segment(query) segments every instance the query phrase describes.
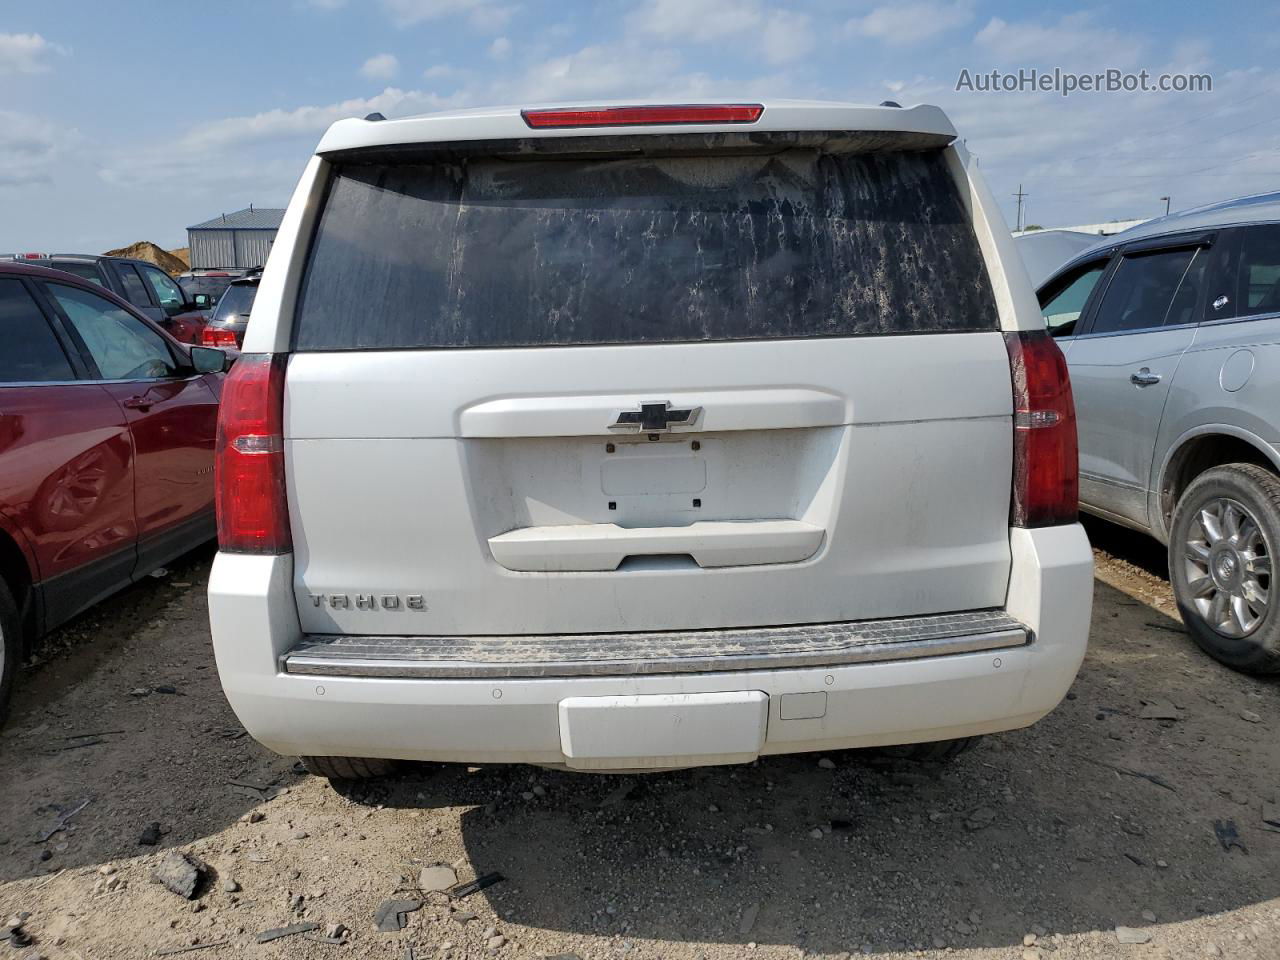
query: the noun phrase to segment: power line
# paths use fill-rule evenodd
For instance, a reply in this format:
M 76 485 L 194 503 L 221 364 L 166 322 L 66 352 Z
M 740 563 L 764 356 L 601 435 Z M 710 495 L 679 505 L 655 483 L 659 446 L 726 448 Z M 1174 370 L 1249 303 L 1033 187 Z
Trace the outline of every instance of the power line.
M 1023 213 L 1024 199 L 1030 195 L 1024 192 L 1020 183 L 1017 192 L 1013 195 L 1017 201 L 1016 224 L 1016 230 L 1023 230 Z

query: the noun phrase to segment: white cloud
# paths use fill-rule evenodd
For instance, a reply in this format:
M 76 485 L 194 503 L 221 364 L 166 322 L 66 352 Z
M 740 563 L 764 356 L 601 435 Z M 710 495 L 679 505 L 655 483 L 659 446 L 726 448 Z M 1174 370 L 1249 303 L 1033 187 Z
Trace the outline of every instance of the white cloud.
M 0 33 L 0 75 L 11 74 L 34 74 L 48 72 L 51 68 L 47 59 L 53 54 L 67 54 L 66 48 L 48 41 L 42 35 L 34 33 L 24 34 L 14 34 Z
M 192 127 L 185 135 L 162 144 L 141 144 L 108 152 L 95 171 L 103 181 L 121 189 L 145 184 L 148 191 L 178 191 L 188 205 L 196 198 L 206 203 L 227 204 L 227 197 L 270 198 L 282 204 L 321 134 L 336 120 L 379 112 L 389 117 L 416 115 L 457 104 L 428 92 L 388 87 L 376 96 L 226 118 Z
M 670 42 L 708 44 L 734 38 L 760 51 L 769 62 L 775 64 L 793 61 L 805 55 L 814 44 L 809 15 L 782 8 L 772 10 L 756 0 L 645 0 L 627 18 L 628 30 L 661 38 Z
M 392 79 L 399 70 L 399 62 L 397 57 L 389 53 L 382 53 L 370 57 L 364 62 L 359 71 L 365 77 L 376 80 L 386 81 Z
M 995 16 L 974 36 L 975 45 L 1003 64 L 1073 66 L 1086 65 L 1089 71 L 1106 67 L 1122 67 L 1135 63 L 1137 57 L 1145 48 L 1145 44 L 1128 33 L 1096 26 L 1091 16 L 1085 12 L 1063 16 L 1055 23 L 1009 22 Z
M 632 12 L 629 18 L 631 28 L 670 40 L 701 43 L 710 42 L 759 28 L 763 21 L 763 13 L 759 4 L 748 0 L 729 0 L 722 2 L 715 0 L 647 0 Z
M 65 130 L 47 120 L 18 112 L 0 109 L 0 187 L 52 181 L 51 168 L 65 148 L 78 137 L 73 130 Z
M 510 55 L 512 47 L 511 41 L 506 36 L 499 36 L 493 40 L 488 49 L 488 53 L 489 57 L 495 60 L 504 60 Z
M 957 0 L 950 2 L 921 1 L 876 7 L 864 16 L 853 18 L 846 22 L 846 30 L 852 34 L 878 40 L 890 46 L 908 46 L 932 39 L 969 21 L 972 16 L 971 3 L 967 0 Z
M 405 116 L 440 108 L 443 104 L 434 94 L 388 87 L 379 94 L 368 98 L 355 98 L 327 105 L 298 107 L 291 110 L 276 109 L 249 116 L 233 117 L 201 125 L 179 140 L 179 145 L 196 149 L 229 146 L 252 141 L 265 140 L 303 134 L 320 134 L 335 120 L 351 117 L 362 117 L 374 111 L 389 116 Z
M 511 7 L 502 5 L 494 0 L 382 0 L 383 6 L 397 25 L 403 27 L 453 16 L 466 15 L 476 27 L 498 29 L 508 20 L 513 11 Z
M 626 46 L 601 45 L 584 47 L 572 53 L 544 60 L 515 76 L 500 79 L 481 90 L 466 91 L 466 102 L 524 102 L 558 100 L 603 100 L 618 97 L 683 97 L 710 96 L 710 79 L 702 73 L 681 73 L 681 60 L 675 51 Z
M 773 64 L 787 63 L 799 59 L 812 49 L 814 43 L 809 15 L 783 10 L 770 14 L 761 37 L 761 46 L 766 59 Z
M 1057 226 L 1163 214 L 1162 194 L 1173 196 L 1173 209 L 1275 189 L 1275 167 L 1280 154 L 1280 125 L 1258 114 L 1258 104 L 1280 98 L 1280 70 L 1249 68 L 1215 73 L 1213 94 L 1076 94 L 1066 98 L 1052 93 L 956 93 L 955 74 L 909 79 L 892 99 L 908 104 L 923 102 L 941 105 L 980 162 L 980 167 L 1011 222 L 1015 205 L 1011 196 L 1019 184 L 1030 194 L 1028 222 Z M 1155 73 L 1164 68 L 1157 63 L 1141 63 Z M 1003 70 L 1019 64 L 1001 64 Z

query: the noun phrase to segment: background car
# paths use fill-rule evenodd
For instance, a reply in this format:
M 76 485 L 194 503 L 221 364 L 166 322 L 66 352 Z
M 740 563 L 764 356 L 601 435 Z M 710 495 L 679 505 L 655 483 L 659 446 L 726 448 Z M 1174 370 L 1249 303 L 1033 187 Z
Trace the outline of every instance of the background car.
M 1064 264 L 1082 251 L 1097 244 L 1099 239 L 1098 235 L 1069 230 L 1052 229 L 1023 233 L 1015 238 L 1015 245 L 1022 258 L 1032 283 L 1038 287 Z
M 181 342 L 199 344 L 199 334 L 207 318 L 206 308 L 212 303 L 198 301 L 196 295 L 190 295 L 165 271 L 146 261 L 105 255 L 25 253 L 0 256 L 0 261 L 7 260 L 65 271 L 104 287 L 122 298 Z
M 175 279 L 191 300 L 207 310 L 211 310 L 216 304 L 232 281 L 246 275 L 247 271 L 241 270 L 218 270 L 194 269 L 178 275 Z
M 1187 211 L 1143 224 L 1090 247 L 1045 283 L 1038 293 L 1046 323 L 1067 357 L 1075 397 L 1079 432 L 1080 497 L 1083 510 L 1152 535 L 1168 546 L 1170 580 L 1185 624 L 1198 645 L 1223 663 L 1253 674 L 1280 674 L 1280 618 L 1271 579 L 1280 539 L 1280 193 L 1241 199 Z
M 260 270 L 257 275 L 234 280 L 228 286 L 216 305 L 210 318 L 201 333 L 201 343 L 208 346 L 238 350 L 243 344 L 244 335 L 260 281 Z
M 221 351 L 182 345 L 103 285 L 53 270 L 0 262 L 0 526 L 0 713 L 2 717 L 21 654 L 33 640 L 101 599 L 214 536 L 213 460 L 216 418 L 226 357 Z

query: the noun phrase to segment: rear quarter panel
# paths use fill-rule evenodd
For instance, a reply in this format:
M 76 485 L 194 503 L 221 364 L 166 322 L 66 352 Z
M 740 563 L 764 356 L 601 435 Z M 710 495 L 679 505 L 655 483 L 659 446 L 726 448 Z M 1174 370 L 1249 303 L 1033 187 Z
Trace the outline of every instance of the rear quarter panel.
M 1211 323 L 1200 326 L 1190 347 L 1183 356 L 1169 394 L 1155 447 L 1149 491 L 1149 508 L 1153 529 L 1162 539 L 1165 535 L 1159 502 L 1164 476 L 1179 448 L 1197 436 L 1216 433 L 1235 436 L 1253 444 L 1280 469 L 1280 343 L 1280 315 L 1225 323 Z

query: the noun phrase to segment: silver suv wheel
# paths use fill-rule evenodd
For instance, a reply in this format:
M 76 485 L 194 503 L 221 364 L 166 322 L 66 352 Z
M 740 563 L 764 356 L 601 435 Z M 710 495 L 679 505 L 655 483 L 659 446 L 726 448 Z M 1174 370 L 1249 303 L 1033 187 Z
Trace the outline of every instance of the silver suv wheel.
M 1193 640 L 1207 653 L 1232 668 L 1258 675 L 1280 674 L 1280 614 L 1270 608 L 1272 568 L 1276 548 L 1280 547 L 1280 474 L 1256 464 L 1232 463 L 1210 468 L 1195 478 L 1181 494 L 1173 513 L 1168 547 L 1170 580 L 1181 616 Z
M 1203 504 L 1192 518 L 1185 541 L 1184 561 L 1186 582 L 1193 604 L 1206 623 L 1217 632 L 1228 637 L 1246 637 L 1257 629 L 1268 609 L 1272 551 L 1257 521 L 1243 504 L 1231 498 L 1217 497 Z

